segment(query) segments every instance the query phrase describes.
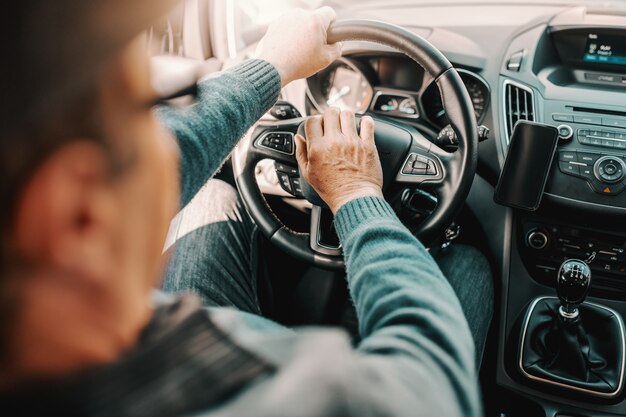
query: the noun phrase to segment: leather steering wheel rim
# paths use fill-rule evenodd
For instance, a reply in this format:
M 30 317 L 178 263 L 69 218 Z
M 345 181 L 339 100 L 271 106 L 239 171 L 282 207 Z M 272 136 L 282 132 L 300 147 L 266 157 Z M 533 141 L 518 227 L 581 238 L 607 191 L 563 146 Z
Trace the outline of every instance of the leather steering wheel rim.
M 428 151 L 441 163 L 444 174 L 438 185 L 438 194 L 444 196 L 433 213 L 424 220 L 417 233 L 418 238 L 427 243 L 435 240 L 453 220 L 462 208 L 472 185 L 477 165 L 478 143 L 476 120 L 468 92 L 459 75 L 445 56 L 425 39 L 401 27 L 383 22 L 370 20 L 344 20 L 333 23 L 328 32 L 328 42 L 367 41 L 385 45 L 403 53 L 424 68 L 435 81 L 439 89 L 444 110 L 459 140 L 458 150 L 450 155 L 430 143 L 424 144 L 425 139 L 420 141 L 420 146 Z M 301 260 L 326 269 L 344 268 L 343 256 L 313 250 L 309 242 L 309 234 L 297 233 L 284 226 L 271 210 L 256 183 L 255 169 L 259 159 L 251 157 L 255 142 L 265 131 L 278 131 L 295 132 L 305 118 L 272 123 L 270 130 L 262 123 L 238 146 L 233 155 L 233 167 L 237 186 L 246 208 L 263 234 L 284 251 Z M 275 152 L 268 157 L 277 157 L 277 161 L 285 155 Z

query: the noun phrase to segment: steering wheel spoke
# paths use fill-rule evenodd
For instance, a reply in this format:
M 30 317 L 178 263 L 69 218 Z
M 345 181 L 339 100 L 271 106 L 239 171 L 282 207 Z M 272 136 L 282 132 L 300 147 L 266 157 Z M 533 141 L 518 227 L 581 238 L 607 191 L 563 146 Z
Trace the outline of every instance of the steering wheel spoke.
M 421 203 L 411 209 L 420 212 L 426 219 L 419 232 L 419 237 L 426 241 L 435 239 L 443 223 L 449 220 L 444 220 L 442 206 L 451 206 L 450 202 L 458 199 L 459 190 L 469 191 L 469 184 L 461 186 L 460 182 L 467 181 L 467 159 L 468 155 L 465 142 L 461 144 L 459 149 L 452 153 L 444 150 L 431 142 L 416 130 L 411 132 L 412 138 L 411 146 L 395 178 L 396 183 L 411 187 L 415 190 L 413 198 L 425 204 L 423 208 Z M 430 199 L 424 196 L 435 194 Z M 416 191 L 423 190 L 423 195 Z M 449 219 L 455 215 L 448 214 Z M 472 173 L 475 168 L 471 168 Z
M 334 228 L 333 213 L 328 209 L 313 204 L 311 212 L 311 221 L 309 239 L 310 248 L 316 253 L 331 256 L 342 256 L 342 248 Z

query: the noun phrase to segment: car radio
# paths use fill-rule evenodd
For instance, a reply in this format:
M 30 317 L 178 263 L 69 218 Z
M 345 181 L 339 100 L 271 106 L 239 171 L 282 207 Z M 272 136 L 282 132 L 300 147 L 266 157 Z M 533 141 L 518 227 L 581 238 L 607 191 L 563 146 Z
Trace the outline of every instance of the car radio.
M 552 197 L 559 197 L 593 204 L 592 208 L 601 206 L 622 210 L 626 209 L 626 113 L 598 108 L 581 107 L 573 103 L 566 103 L 546 99 L 546 120 L 552 120 L 557 128 L 561 139 L 545 192 Z

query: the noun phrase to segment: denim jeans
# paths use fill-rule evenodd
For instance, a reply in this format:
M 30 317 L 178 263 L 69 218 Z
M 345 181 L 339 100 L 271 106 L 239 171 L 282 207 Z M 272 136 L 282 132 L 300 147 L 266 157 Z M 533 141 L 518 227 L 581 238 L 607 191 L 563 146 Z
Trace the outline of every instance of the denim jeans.
M 258 241 L 258 230 L 244 208 L 236 190 L 223 181 L 213 179 L 208 182 L 172 222 L 166 245 L 171 257 L 163 282 L 163 290 L 169 293 L 194 293 L 201 297 L 207 306 L 230 307 L 253 314 L 261 314 L 257 293 Z M 488 262 L 476 248 L 464 245 L 453 245 L 436 255 L 435 259 L 457 294 L 467 319 L 475 341 L 477 354 L 480 363 L 493 311 L 493 280 Z

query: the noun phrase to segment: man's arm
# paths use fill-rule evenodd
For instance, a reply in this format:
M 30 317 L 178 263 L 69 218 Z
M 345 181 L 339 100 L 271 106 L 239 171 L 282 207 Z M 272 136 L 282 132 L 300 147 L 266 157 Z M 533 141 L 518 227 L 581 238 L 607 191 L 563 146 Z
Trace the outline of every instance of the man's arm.
M 335 18 L 335 12 L 328 6 L 312 11 L 296 10 L 285 14 L 270 25 L 267 32 L 261 41 L 257 53 L 258 59 L 249 60 L 233 68 L 199 82 L 197 102 L 194 106 L 185 109 L 159 108 L 157 112 L 165 124 L 175 135 L 179 143 L 181 158 L 181 206 L 186 205 L 201 187 L 214 173 L 227 157 L 243 134 L 275 103 L 281 87 L 294 80 L 311 76 L 326 67 L 341 55 L 341 46 L 337 44 L 327 45 L 327 29 Z
M 350 291 L 359 319 L 361 342 L 357 350 L 375 358 L 370 364 L 387 378 L 406 381 L 406 394 L 423 398 L 422 405 L 437 410 L 457 410 L 459 415 L 472 416 L 481 414 L 473 339 L 456 294 L 424 246 L 403 226 L 387 203 L 379 197 L 363 197 L 349 202 L 338 210 L 335 222 L 344 250 Z
M 188 108 L 178 109 L 163 106 L 156 111 L 166 126 L 176 137 L 180 148 L 181 180 L 181 206 L 186 205 L 201 187 L 214 173 L 228 156 L 237 142 L 243 135 L 276 101 L 281 87 L 281 78 L 276 68 L 265 60 L 253 59 L 201 81 L 198 85 L 198 99 L 196 104 Z
M 365 355 L 352 368 L 355 377 L 349 392 L 371 405 L 376 404 L 393 410 L 394 402 L 376 401 L 378 397 L 386 395 L 406 404 L 423 404 L 422 416 L 445 410 L 447 415 L 473 416 L 480 414 L 480 406 L 473 340 L 456 294 L 424 247 L 402 224 L 382 197 L 382 172 L 374 141 L 374 121 L 368 117 L 362 117 L 360 136 L 356 130 L 354 114 L 331 109 L 321 118 L 310 118 L 305 126 L 307 138 L 296 136 L 298 161 L 303 174 L 335 214 L 335 224 L 343 246 L 351 295 L 357 310 L 362 341 L 357 349 Z

